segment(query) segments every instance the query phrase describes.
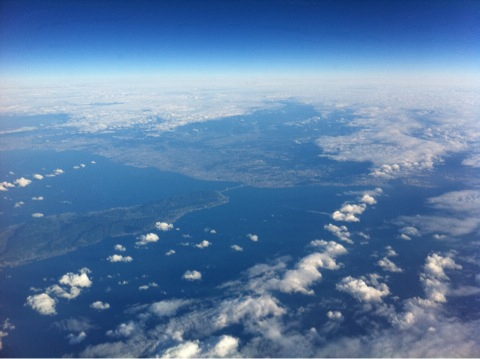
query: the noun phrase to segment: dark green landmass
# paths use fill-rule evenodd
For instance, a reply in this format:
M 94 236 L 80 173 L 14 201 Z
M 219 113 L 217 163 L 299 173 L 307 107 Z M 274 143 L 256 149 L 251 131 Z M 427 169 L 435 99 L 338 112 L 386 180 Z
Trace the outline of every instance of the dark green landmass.
M 67 253 L 83 247 L 97 243 L 105 239 L 127 235 L 136 235 L 154 229 L 156 221 L 174 222 L 187 213 L 220 205 L 228 201 L 227 197 L 217 191 L 204 191 L 187 194 L 172 198 L 126 208 L 114 208 L 102 211 L 79 214 L 75 213 L 68 213 L 41 218 L 37 218 L 23 224 L 12 226 L 0 231 L 0 267 L 11 267 Z

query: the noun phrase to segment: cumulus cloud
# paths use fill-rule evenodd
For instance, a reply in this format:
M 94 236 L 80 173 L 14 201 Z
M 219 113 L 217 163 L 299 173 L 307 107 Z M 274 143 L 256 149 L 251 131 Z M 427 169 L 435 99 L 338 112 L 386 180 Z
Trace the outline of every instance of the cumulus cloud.
M 53 171 L 53 175 L 60 175 L 65 173 L 64 170 L 60 169 L 56 169 Z
M 170 256 L 176 253 L 176 251 L 174 250 L 170 250 L 166 252 L 165 255 Z
M 79 287 L 83 288 L 92 286 L 92 282 L 89 278 L 88 275 L 91 271 L 87 268 L 82 268 L 79 272 L 79 274 L 75 274 L 70 272 L 62 276 L 58 283 L 66 285 L 73 287 Z
M 364 277 L 358 278 L 354 278 L 349 276 L 342 279 L 341 282 L 336 285 L 337 290 L 347 293 L 353 296 L 357 301 L 362 302 L 382 302 L 382 298 L 390 293 L 389 289 L 387 285 L 383 283 L 379 283 L 376 279 L 371 277 L 368 279 Z
M 120 251 L 122 252 L 126 251 L 126 249 L 123 245 L 119 244 L 116 244 L 114 247 L 114 248 L 116 251 Z
M 44 197 L 43 196 L 40 196 L 36 197 L 32 197 L 32 200 L 37 201 L 43 201 L 44 199 Z
M 32 181 L 23 177 L 22 177 L 15 180 L 14 183 L 15 184 L 20 187 L 25 187 L 29 185 Z
M 78 344 L 85 340 L 87 336 L 87 334 L 83 331 L 77 334 L 70 333 L 67 337 L 68 340 L 70 345 L 73 345 Z
M 351 204 L 347 204 L 343 206 L 340 210 L 336 211 L 332 214 L 332 218 L 337 221 L 355 222 L 359 222 L 359 217 L 358 219 L 357 215 L 361 215 L 365 210 L 366 208 L 364 204 L 363 205 Z
M 135 323 L 131 321 L 127 323 L 122 323 L 114 330 L 110 330 L 106 332 L 106 335 L 111 337 L 120 338 L 126 338 L 130 337 L 134 334 L 139 330 L 136 323 Z
M 247 237 L 252 241 L 257 242 L 259 240 L 259 236 L 255 234 L 249 234 L 251 233 L 247 234 Z
M 395 263 L 391 261 L 388 257 L 383 257 L 385 258 L 380 259 L 377 263 L 380 267 L 386 271 L 391 272 L 398 273 L 403 272 L 403 269 L 399 268 Z
M 156 302 L 152 304 L 148 307 L 148 311 L 153 314 L 159 317 L 169 317 L 175 315 L 178 311 L 180 309 L 192 303 L 192 301 L 188 300 L 173 299 L 171 300 L 165 300 Z
M 427 298 L 435 302 L 443 303 L 446 302 L 446 296 L 449 289 L 448 283 L 449 279 L 445 273 L 445 269 L 462 269 L 462 266 L 458 265 L 451 257 L 445 257 L 435 253 L 427 257 L 424 267 L 424 271 L 421 275 L 420 279 L 425 291 Z
M 414 237 L 419 237 L 422 235 L 421 234 L 418 229 L 412 226 L 408 226 L 400 229 L 400 233 L 399 238 L 406 240 L 411 240 L 413 236 Z
M 178 345 L 168 349 L 163 353 L 162 358 L 193 358 L 198 357 L 201 351 L 198 340 L 193 341 L 187 341 Z
M 174 225 L 170 223 L 164 222 L 156 222 L 155 225 L 156 228 L 161 231 L 168 231 L 173 229 L 174 227 Z
M 147 244 L 156 242 L 159 240 L 159 236 L 157 234 L 153 233 L 149 233 L 145 235 L 142 235 L 137 238 L 138 240 L 136 243 L 136 245 L 147 245 Z
M 9 319 L 7 317 L 3 323 L 0 329 L 0 352 L 3 348 L 3 339 L 1 339 L 7 336 L 8 336 L 9 331 L 16 329 L 14 328 L 16 327 L 12 324 L 11 324 Z
M 95 301 L 89 306 L 92 308 L 96 310 L 106 310 L 110 308 L 110 304 L 105 302 L 99 301 Z
M 0 191 L 8 191 L 9 188 L 13 188 L 16 186 L 13 184 L 5 181 L 0 183 Z
M 353 242 L 350 238 L 350 233 L 347 228 L 346 226 L 340 226 L 340 227 L 329 223 L 329 224 L 324 226 L 324 230 L 325 229 L 330 232 L 340 240 L 344 241 L 350 244 L 353 244 Z
M 22 201 L 18 201 L 20 202 L 16 202 L 14 205 L 14 208 L 18 208 L 22 207 L 25 203 Z
M 37 213 L 33 213 L 32 216 L 34 218 L 40 218 L 44 217 L 44 214 L 39 212 L 35 212 Z
M 152 282 L 146 285 L 143 285 L 139 287 L 139 290 L 147 290 L 151 288 L 154 288 L 158 287 L 158 284 L 154 282 Z
M 34 174 L 33 177 L 35 179 L 40 180 L 44 179 L 44 176 L 40 174 Z
M 361 199 L 361 202 L 366 203 L 364 204 L 372 205 L 377 203 L 376 199 L 372 196 L 368 194 L 364 194 Z
M 343 316 L 341 312 L 339 311 L 328 311 L 327 314 L 328 319 L 336 321 L 338 321 L 343 319 Z
M 43 315 L 56 315 L 56 300 L 48 295 L 47 293 L 42 293 L 35 295 L 27 297 L 27 305 L 38 312 Z
M 128 263 L 126 262 L 130 262 L 134 259 L 130 256 L 124 256 L 116 254 L 112 255 L 107 258 L 108 261 L 113 263 L 116 262 L 123 262 Z
M 203 241 L 196 245 L 194 245 L 198 248 L 202 248 L 201 249 L 209 247 L 212 244 L 209 241 L 205 240 L 203 240 Z
M 231 248 L 235 251 L 243 251 L 243 248 L 241 246 L 234 244 L 235 245 L 231 245 Z
M 183 274 L 182 278 L 185 280 L 192 281 L 200 280 L 202 278 L 202 274 L 199 272 L 195 270 L 191 270 L 193 271 L 187 271 Z

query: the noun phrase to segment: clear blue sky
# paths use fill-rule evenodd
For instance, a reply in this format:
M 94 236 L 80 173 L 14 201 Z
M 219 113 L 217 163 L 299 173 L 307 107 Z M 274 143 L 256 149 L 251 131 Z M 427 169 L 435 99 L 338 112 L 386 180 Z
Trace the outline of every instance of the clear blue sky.
M 59 1 L 37 0 L 0 0 L 0 75 L 10 77 L 22 76 L 103 75 L 115 75 L 195 73 L 211 74 L 226 73 L 309 74 L 362 72 L 369 73 L 407 73 L 412 71 L 478 73 L 480 65 L 480 0 L 434 1 L 376 1 L 362 0 L 342 1 L 276 0 L 216 1 L 186 0 L 140 1 L 63 0 Z

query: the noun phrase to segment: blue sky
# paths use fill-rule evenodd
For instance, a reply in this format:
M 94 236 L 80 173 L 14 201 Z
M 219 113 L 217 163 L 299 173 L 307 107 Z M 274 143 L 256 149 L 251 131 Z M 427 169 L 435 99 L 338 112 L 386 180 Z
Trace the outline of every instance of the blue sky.
M 50 76 L 182 74 L 248 74 L 293 75 L 332 74 L 347 75 L 353 73 L 375 74 L 428 72 L 435 74 L 455 73 L 466 74 L 478 72 L 480 53 L 480 1 L 295 1 L 291 0 L 219 1 L 182 0 L 146 1 L 49 1 L 1 0 L 0 26 L 0 73 L 9 77 Z

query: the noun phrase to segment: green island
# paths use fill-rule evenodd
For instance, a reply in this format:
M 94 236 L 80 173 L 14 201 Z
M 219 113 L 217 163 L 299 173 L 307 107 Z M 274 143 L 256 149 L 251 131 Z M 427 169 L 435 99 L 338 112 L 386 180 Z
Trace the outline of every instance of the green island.
M 228 202 L 228 197 L 217 191 L 201 191 L 130 207 L 116 208 L 79 214 L 75 213 L 67 213 L 32 219 L 25 223 L 8 227 L 0 231 L 0 268 L 19 266 L 31 262 L 61 255 L 99 242 L 106 239 L 128 235 L 135 235 L 155 229 L 156 221 L 174 222 L 187 213 L 217 206 Z

